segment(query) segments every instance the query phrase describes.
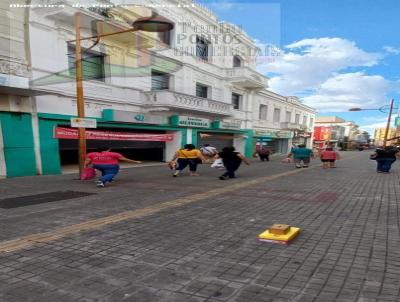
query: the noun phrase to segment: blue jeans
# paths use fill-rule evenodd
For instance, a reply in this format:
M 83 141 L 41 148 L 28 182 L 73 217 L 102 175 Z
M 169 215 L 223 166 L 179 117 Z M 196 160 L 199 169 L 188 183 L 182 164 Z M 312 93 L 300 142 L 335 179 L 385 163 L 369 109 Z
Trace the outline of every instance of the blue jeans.
M 382 172 L 389 172 L 391 168 L 391 166 L 395 161 L 395 159 L 387 158 L 378 158 L 380 159 L 376 159 L 377 163 L 377 171 Z
M 104 183 L 106 183 L 112 181 L 114 177 L 118 174 L 119 170 L 119 165 L 103 164 L 96 164 L 92 167 L 102 172 L 102 177 L 99 179 Z

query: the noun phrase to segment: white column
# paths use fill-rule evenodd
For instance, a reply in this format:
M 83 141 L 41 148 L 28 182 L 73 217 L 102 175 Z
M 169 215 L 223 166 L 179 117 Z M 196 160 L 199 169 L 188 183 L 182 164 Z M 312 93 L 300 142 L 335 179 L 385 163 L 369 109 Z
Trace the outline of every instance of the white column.
M 187 144 L 191 144 L 192 142 L 192 136 L 193 132 L 191 128 L 187 128 Z
M 163 160 L 167 161 L 171 160 L 173 157 L 176 150 L 180 149 L 182 141 L 182 132 L 180 131 L 167 131 L 167 133 L 175 135 L 174 136 L 174 138 L 172 142 L 166 142 L 165 159 Z
M 3 136 L 2 133 L 1 120 L 0 122 L 0 178 L 5 177 L 6 177 L 7 174 L 6 167 L 4 152 Z
M 32 130 L 33 134 L 34 150 L 36 165 L 36 170 L 39 175 L 43 174 L 42 173 L 42 164 L 40 151 L 41 147 L 40 148 L 39 129 L 39 125 L 37 112 L 32 112 Z

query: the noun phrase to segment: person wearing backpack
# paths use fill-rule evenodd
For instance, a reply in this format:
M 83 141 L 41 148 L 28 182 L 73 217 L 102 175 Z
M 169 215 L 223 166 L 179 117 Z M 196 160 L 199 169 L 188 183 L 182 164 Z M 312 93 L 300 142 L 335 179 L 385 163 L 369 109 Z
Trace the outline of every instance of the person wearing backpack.
M 256 151 L 256 153 L 261 161 L 269 161 L 269 157 L 271 153 L 269 148 L 261 145 L 262 146 L 257 146 Z
M 396 159 L 399 155 L 399 151 L 398 149 L 391 146 L 387 146 L 385 147 L 377 148 L 375 152 L 370 158 L 376 160 L 377 164 L 377 173 L 390 173 L 390 170 L 392 165 L 396 160 Z
M 175 171 L 172 177 L 177 177 L 188 165 L 190 172 L 190 176 L 198 176 L 197 169 L 197 165 L 205 161 L 205 159 L 201 152 L 192 144 L 186 144 L 183 149 L 178 149 L 175 153 L 174 157 L 170 162 L 171 164 L 177 161 L 177 166 Z

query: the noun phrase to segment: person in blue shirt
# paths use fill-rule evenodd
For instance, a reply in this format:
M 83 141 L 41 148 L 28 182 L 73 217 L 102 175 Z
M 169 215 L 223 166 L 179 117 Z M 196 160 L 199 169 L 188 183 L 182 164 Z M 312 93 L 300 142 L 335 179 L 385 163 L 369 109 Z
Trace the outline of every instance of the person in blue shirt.
M 293 157 L 295 164 L 296 168 L 306 168 L 309 166 L 310 160 L 314 156 L 312 150 L 308 148 L 303 144 L 296 146 L 296 148 L 292 148 L 290 153 L 288 154 L 288 158 Z

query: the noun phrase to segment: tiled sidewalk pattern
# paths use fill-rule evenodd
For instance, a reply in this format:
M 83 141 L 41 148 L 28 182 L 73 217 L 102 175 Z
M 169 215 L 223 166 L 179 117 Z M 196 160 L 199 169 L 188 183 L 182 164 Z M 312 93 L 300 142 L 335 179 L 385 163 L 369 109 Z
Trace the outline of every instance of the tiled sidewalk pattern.
M 271 301 L 399 301 L 400 297 L 399 186 L 398 172 L 396 167 L 391 175 L 374 174 L 373 162 L 367 159 L 367 152 L 344 154 L 355 157 L 340 162 L 338 168 L 325 171 L 316 168 L 235 190 L 178 207 L 165 210 L 146 217 L 128 220 L 13 252 L 0 254 L 0 301 L 139 301 L 153 302 L 227 301 L 244 302 Z M 45 227 L 60 226 L 114 212 L 107 209 L 103 199 L 115 195 L 115 211 L 134 207 L 141 208 L 167 200 L 201 192 L 250 179 L 289 171 L 292 167 L 272 162 L 243 169 L 238 179 L 232 182 L 217 181 L 209 177 L 169 179 L 155 180 L 159 188 L 152 187 L 145 175 L 157 167 L 142 171 L 144 187 L 129 187 L 122 175 L 121 181 L 88 201 L 99 213 L 89 215 L 87 205 L 71 204 L 68 208 L 57 205 L 37 205 L 30 209 L 39 213 Z M 272 223 L 288 223 L 302 228 L 300 236 L 289 246 L 257 242 L 255 237 Z M 35 216 L 31 217 L 27 208 L 9 211 L 18 219 L 8 221 L 5 237 L 33 233 L 41 230 Z M 80 218 L 66 219 L 51 223 L 53 213 L 60 217 L 80 209 L 83 213 Z M 9 227 L 19 229 L 24 222 L 28 224 L 32 220 L 36 226 L 31 230 L 8 231 Z M 8 215 L 4 210 L 1 217 Z

